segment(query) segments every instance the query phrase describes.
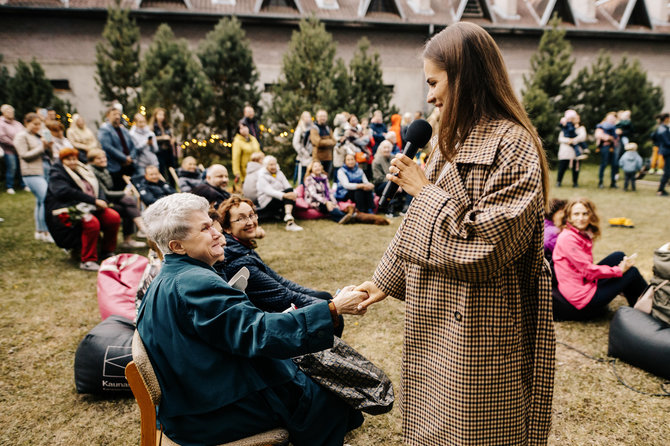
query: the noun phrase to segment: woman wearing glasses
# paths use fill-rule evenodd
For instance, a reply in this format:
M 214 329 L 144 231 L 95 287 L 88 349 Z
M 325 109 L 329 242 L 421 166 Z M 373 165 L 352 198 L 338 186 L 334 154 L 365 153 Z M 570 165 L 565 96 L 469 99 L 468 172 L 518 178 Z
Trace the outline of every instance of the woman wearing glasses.
M 239 271 L 242 267 L 246 267 L 250 273 L 247 287 L 245 291 L 253 304 L 261 310 L 269 312 L 281 312 L 294 305 L 298 308 L 333 298 L 328 292 L 312 290 L 295 283 L 281 276 L 264 263 L 255 250 L 256 240 L 264 237 L 265 233 L 263 229 L 258 226 L 258 216 L 252 201 L 238 195 L 234 195 L 229 199 L 223 202 L 218 209 L 219 221 L 221 225 L 226 239 L 225 260 L 214 265 L 215 270 L 229 278 Z M 344 321 L 340 321 L 339 332 L 335 334 L 340 336 Z

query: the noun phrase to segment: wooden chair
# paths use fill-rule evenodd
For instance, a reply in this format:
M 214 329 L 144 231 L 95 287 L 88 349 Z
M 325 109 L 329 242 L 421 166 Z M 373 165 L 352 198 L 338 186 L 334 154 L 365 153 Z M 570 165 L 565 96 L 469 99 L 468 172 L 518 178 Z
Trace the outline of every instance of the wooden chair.
M 124 181 L 130 189 L 137 202 L 138 209 L 142 210 L 143 208 L 143 204 L 141 200 L 141 196 L 138 190 L 132 182 L 131 178 L 127 175 L 123 175 L 122 177 Z
M 160 403 L 161 391 L 158 381 L 139 334 L 136 329 L 132 342 L 132 354 L 133 360 L 126 366 L 125 375 L 137 402 L 140 408 L 141 424 L 141 446 L 180 446 L 168 438 L 161 430 L 156 428 L 156 406 Z M 222 445 L 223 446 L 263 446 L 288 444 L 288 432 L 282 428 L 273 430 Z
M 175 170 L 172 166 L 169 166 L 168 169 L 171 176 L 174 181 L 175 186 L 175 190 L 178 192 L 181 192 L 179 185 L 179 178 Z

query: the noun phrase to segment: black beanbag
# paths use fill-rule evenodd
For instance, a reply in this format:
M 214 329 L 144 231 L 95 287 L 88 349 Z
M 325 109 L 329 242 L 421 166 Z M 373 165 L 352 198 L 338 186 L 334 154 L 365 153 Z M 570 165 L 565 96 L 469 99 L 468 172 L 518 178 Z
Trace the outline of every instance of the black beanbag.
M 132 350 L 131 346 L 135 327 L 132 321 L 120 316 L 112 315 L 100 323 L 90 331 L 80 343 L 75 354 L 74 371 L 76 389 L 78 393 L 96 394 L 109 396 L 121 392 L 130 392 L 130 388 L 125 377 L 125 367 L 132 359 Z
M 610 324 L 608 355 L 619 359 L 665 379 L 670 379 L 670 326 L 647 314 L 630 307 L 621 307 L 616 312 Z

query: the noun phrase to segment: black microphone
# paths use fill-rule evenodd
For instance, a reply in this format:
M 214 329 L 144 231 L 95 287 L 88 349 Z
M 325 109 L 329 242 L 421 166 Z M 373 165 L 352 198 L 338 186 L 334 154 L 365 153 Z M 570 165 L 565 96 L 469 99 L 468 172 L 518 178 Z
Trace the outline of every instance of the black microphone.
M 410 159 L 414 158 L 418 150 L 426 145 L 430 139 L 432 134 L 432 127 L 426 120 L 418 119 L 409 124 L 405 138 L 406 142 L 402 153 Z M 379 202 L 379 211 L 385 212 L 397 191 L 399 186 L 391 181 L 388 182 L 384 189 Z

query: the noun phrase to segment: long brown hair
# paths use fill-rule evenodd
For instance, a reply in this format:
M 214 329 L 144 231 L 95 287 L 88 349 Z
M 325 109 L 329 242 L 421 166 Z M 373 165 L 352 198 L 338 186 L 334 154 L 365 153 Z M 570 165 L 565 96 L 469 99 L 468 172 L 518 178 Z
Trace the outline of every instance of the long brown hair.
M 426 43 L 422 58 L 430 60 L 446 72 L 448 81 L 446 98 L 441 98 L 443 103 L 439 124 L 439 149 L 448 160 L 452 160 L 457 152 L 457 147 L 463 144 L 475 125 L 484 117 L 509 120 L 525 128 L 530 135 L 536 148 L 542 173 L 544 203 L 547 204 L 549 191 L 549 174 L 546 156 L 539 137 L 512 88 L 500 50 L 491 36 L 480 26 L 466 22 L 459 22 L 448 27 L 433 37 Z
M 598 239 L 601 234 L 600 225 L 600 220 L 594 203 L 586 197 L 579 197 L 578 198 L 570 199 L 562 211 L 563 213 L 560 220 L 560 228 L 562 229 L 566 227 L 573 207 L 577 204 L 581 204 L 586 208 L 589 213 L 589 223 L 586 229 L 590 234 L 592 240 Z
M 170 128 L 168 117 L 166 109 L 160 107 L 156 107 L 153 111 L 150 119 L 149 120 L 148 124 L 151 129 L 153 129 L 154 125 L 156 122 L 156 117 L 158 113 L 158 112 L 162 111 L 164 114 L 164 119 L 162 123 L 160 125 L 163 129 L 167 129 Z

